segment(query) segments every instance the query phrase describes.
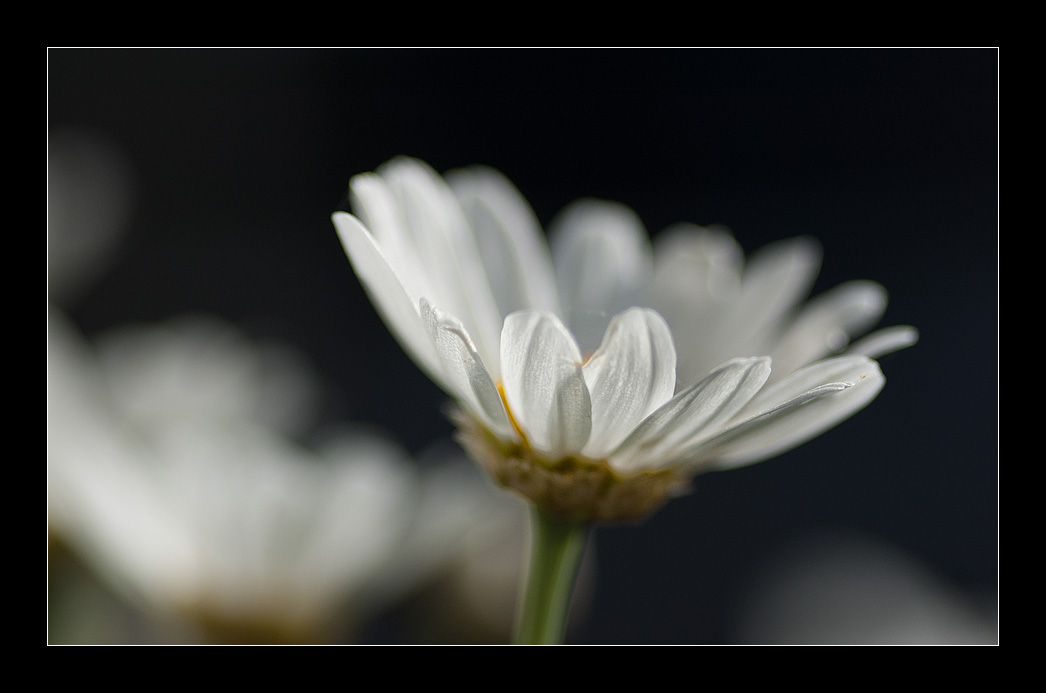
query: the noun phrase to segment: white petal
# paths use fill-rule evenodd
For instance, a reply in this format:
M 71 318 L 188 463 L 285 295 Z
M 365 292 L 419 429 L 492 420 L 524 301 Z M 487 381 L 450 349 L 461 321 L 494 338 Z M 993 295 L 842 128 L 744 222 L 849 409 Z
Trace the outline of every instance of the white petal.
M 861 356 L 846 356 L 815 363 L 797 372 L 760 394 L 735 418 L 738 422 L 686 454 L 699 463 L 712 461 L 715 468 L 726 469 L 756 462 L 786 451 L 816 436 L 841 422 L 871 402 L 883 387 L 885 380 L 876 362 Z
M 854 335 L 863 333 L 880 320 L 887 304 L 886 290 L 879 284 L 869 281 L 851 281 L 838 286 L 814 298 L 806 304 L 773 351 L 775 375 L 782 376 L 810 363 L 842 350 Z
M 405 245 L 406 231 L 402 217 L 398 210 L 395 197 L 386 182 L 377 173 L 363 173 L 352 177 L 349 186 L 350 199 L 355 214 L 370 231 L 377 241 L 391 254 L 392 249 Z
M 506 399 L 515 419 L 535 448 L 553 457 L 579 452 L 588 440 L 591 429 L 591 401 L 583 376 L 580 351 L 575 341 L 556 316 L 538 311 L 520 311 L 506 317 L 501 340 L 502 365 Z
M 753 355 L 759 353 L 768 353 L 767 340 L 774 338 L 781 321 L 807 294 L 819 270 L 821 255 L 820 245 L 812 238 L 800 237 L 770 244 L 754 254 L 744 274 L 740 295 L 728 312 L 731 318 L 723 328 L 722 336 L 717 338 L 720 348 L 734 355 Z
M 648 236 L 640 220 L 632 210 L 620 204 L 593 200 L 581 200 L 570 205 L 553 220 L 550 231 L 553 258 L 565 320 L 577 338 L 584 353 L 589 353 L 597 348 L 612 316 L 638 304 L 638 296 L 651 271 L 651 251 Z
M 648 414 L 671 398 L 675 385 L 675 350 L 670 331 L 661 316 L 649 309 L 633 308 L 615 317 L 610 324 L 601 346 L 586 363 L 582 371 L 592 399 L 592 433 L 583 453 L 594 458 L 606 457 Z
M 740 247 L 729 232 L 721 227 L 702 227 L 691 224 L 676 224 L 657 234 L 653 242 L 654 274 L 651 281 L 651 300 L 675 304 L 686 309 L 688 316 L 698 315 L 709 306 L 720 305 L 735 298 L 740 287 L 744 256 Z
M 919 340 L 919 334 L 917 328 L 901 325 L 879 330 L 856 342 L 847 350 L 847 354 L 863 355 L 873 358 L 878 358 L 889 353 L 912 346 Z
M 443 314 L 423 298 L 420 303 L 422 317 L 440 360 L 448 386 L 453 389 L 453 393 L 474 415 L 479 416 L 494 433 L 500 436 L 515 439 L 516 435 L 508 419 L 500 396 L 494 383 L 482 362 L 468 333 L 456 318 Z
M 416 301 L 418 296 L 429 296 L 438 301 L 442 298 L 436 288 L 432 285 L 403 216 L 401 206 L 389 185 L 382 177 L 374 173 L 364 173 L 353 177 L 350 183 L 350 196 L 354 213 L 369 232 L 389 265 L 393 268 L 411 297 Z
M 447 173 L 447 181 L 457 197 L 475 235 L 488 280 L 502 315 L 528 308 L 559 312 L 559 303 L 550 253 L 539 223 L 531 207 L 511 182 L 502 173 L 490 168 L 478 166 Z
M 404 349 L 429 376 L 443 387 L 447 387 L 434 349 L 421 321 L 416 302 L 384 255 L 367 229 L 354 216 L 338 211 L 332 218 L 346 253 L 359 279 L 390 330 Z
M 731 234 L 721 227 L 701 227 L 690 224 L 677 224 L 662 231 L 654 237 L 654 273 L 642 304 L 652 307 L 664 317 L 672 332 L 677 348 L 677 381 L 682 387 L 695 384 L 725 360 L 742 354 L 724 353 L 710 336 L 718 333 L 740 291 L 744 255 Z
M 765 356 L 733 360 L 721 366 L 700 382 L 677 395 L 646 419 L 612 455 L 613 466 L 623 471 L 646 467 L 662 466 L 671 462 L 678 451 L 713 432 L 737 414 L 758 392 L 770 375 L 770 359 Z
M 468 329 L 485 364 L 496 374 L 498 346 L 502 321 L 483 267 L 476 241 L 455 197 L 441 177 L 424 163 L 413 159 L 398 158 L 380 167 L 379 172 L 394 198 L 401 225 L 400 234 L 416 259 L 413 268 L 426 290 L 417 294 L 430 297 L 435 304 L 460 319 Z M 409 285 L 415 278 L 403 280 Z

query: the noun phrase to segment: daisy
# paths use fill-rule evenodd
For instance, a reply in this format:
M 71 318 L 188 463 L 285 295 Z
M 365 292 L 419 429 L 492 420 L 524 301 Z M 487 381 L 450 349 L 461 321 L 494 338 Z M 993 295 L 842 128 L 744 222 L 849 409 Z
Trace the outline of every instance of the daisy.
M 871 402 L 885 382 L 877 363 L 861 352 L 821 360 L 811 349 L 777 367 L 772 347 L 790 342 L 780 323 L 793 295 L 766 309 L 759 300 L 777 292 L 776 275 L 758 283 L 719 265 L 716 247 L 701 257 L 714 276 L 704 281 L 715 296 L 719 281 L 741 289 L 714 306 L 723 310 L 705 328 L 700 310 L 670 309 L 681 288 L 697 281 L 688 265 L 672 266 L 671 254 L 656 259 L 639 218 L 622 204 L 588 201 L 572 205 L 554 221 L 548 245 L 532 210 L 511 183 L 495 170 L 477 167 L 440 176 L 420 161 L 401 157 L 350 181 L 353 214 L 337 212 L 332 218 L 353 267 L 388 326 L 417 364 L 457 402 L 460 440 L 500 484 L 521 493 L 548 514 L 586 523 L 642 518 L 681 490 L 695 473 L 754 462 L 784 451 L 830 428 Z M 758 343 L 752 335 L 714 333 L 722 325 L 753 327 L 758 335 L 784 335 Z M 710 364 L 687 356 L 691 351 L 723 360 Z M 796 324 L 818 323 L 816 310 Z M 816 331 L 805 327 L 797 332 L 803 339 Z M 674 339 L 670 325 L 686 336 Z M 652 305 L 667 311 L 671 324 Z
M 117 330 L 89 344 L 54 310 L 49 323 L 48 436 L 50 530 L 125 599 L 161 627 L 157 640 L 182 642 L 273 643 L 328 642 L 345 636 L 380 610 L 509 527 L 517 518 L 489 497 L 488 489 L 441 461 L 419 468 L 397 444 L 357 425 L 343 429 L 320 446 L 306 447 L 289 434 L 304 431 L 302 415 L 318 389 L 302 357 L 284 347 L 256 344 L 222 321 L 199 317 Z

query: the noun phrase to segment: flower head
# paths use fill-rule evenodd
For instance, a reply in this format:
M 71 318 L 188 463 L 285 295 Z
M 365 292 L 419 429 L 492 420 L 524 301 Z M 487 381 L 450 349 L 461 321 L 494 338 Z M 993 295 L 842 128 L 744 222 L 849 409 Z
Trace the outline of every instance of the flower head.
M 785 369 L 773 383 L 770 351 L 749 351 L 749 342 L 713 366 L 693 366 L 685 357 L 677 360 L 677 348 L 700 348 L 674 339 L 668 323 L 651 305 L 670 304 L 677 281 L 705 281 L 713 291 L 718 277 L 696 278 L 691 268 L 674 269 L 656 261 L 641 222 L 630 209 L 615 203 L 583 201 L 569 207 L 554 222 L 547 245 L 533 211 L 510 182 L 494 170 L 479 167 L 450 173 L 445 180 L 420 161 L 401 158 L 353 179 L 350 188 L 355 216 L 340 212 L 332 217 L 353 267 L 392 331 L 419 365 L 456 400 L 462 410 L 457 419 L 463 443 L 500 483 L 517 491 L 548 511 L 596 522 L 644 517 L 701 470 L 756 461 L 790 448 L 838 423 L 873 399 L 885 382 L 877 364 L 865 355 L 850 355 Z M 696 332 L 701 315 L 676 311 L 671 317 Z M 679 364 L 687 364 L 686 381 L 676 377 Z M 745 316 L 729 313 L 734 323 L 746 324 Z M 764 292 L 752 290 L 756 304 Z

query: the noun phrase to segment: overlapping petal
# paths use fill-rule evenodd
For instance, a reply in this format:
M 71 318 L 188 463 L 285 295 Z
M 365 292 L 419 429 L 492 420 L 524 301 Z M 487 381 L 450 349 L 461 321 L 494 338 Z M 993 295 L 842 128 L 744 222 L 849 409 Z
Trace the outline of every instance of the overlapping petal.
M 621 204 L 595 200 L 581 200 L 570 205 L 553 220 L 550 232 L 550 241 L 564 319 L 577 339 L 584 354 L 597 348 L 612 317 L 637 304 L 638 297 L 651 272 L 651 249 L 644 227 L 633 211 Z
M 614 452 L 611 459 L 615 467 L 623 471 L 668 465 L 677 458 L 681 450 L 693 445 L 698 440 L 716 432 L 756 395 L 770 374 L 770 359 L 765 356 L 743 359 L 736 359 L 721 366 L 700 382 L 681 392 L 644 420 Z
M 808 293 L 819 271 L 822 253 L 819 243 L 808 237 L 798 237 L 772 243 L 753 254 L 746 268 L 738 301 L 732 308 L 735 318 L 733 324 L 737 331 L 731 336 L 739 342 L 760 342 L 775 333 L 783 316 L 787 315 Z
M 779 383 L 765 389 L 742 410 L 728 427 L 714 437 L 681 454 L 679 458 L 700 465 L 709 463 L 716 469 L 726 469 L 760 461 L 786 451 L 816 436 L 846 419 L 874 399 L 885 384 L 885 379 L 877 363 L 863 356 L 844 356 L 815 363 L 794 373 Z
M 367 228 L 362 225 L 358 219 L 346 213 L 334 213 L 333 220 L 344 248 L 356 273 L 370 298 L 384 318 L 387 325 L 404 349 L 426 373 L 432 379 L 447 388 L 432 342 L 425 331 L 419 315 L 417 300 L 405 284 L 400 273 L 396 271 Z
M 775 356 L 782 330 L 787 328 L 792 312 L 810 289 L 819 268 L 821 253 L 819 245 L 811 238 L 801 237 L 773 243 L 754 254 L 746 268 L 740 248 L 724 228 L 680 224 L 667 229 L 655 239 L 655 260 L 654 275 L 644 294 L 644 301 L 665 315 L 680 350 L 678 368 L 681 386 L 693 383 L 718 365 L 732 358 L 770 354 Z M 787 371 L 776 367 L 774 377 Z
M 531 445 L 536 449 L 553 458 L 565 456 L 580 451 L 589 438 L 592 426 L 592 405 L 589 391 L 584 378 L 580 351 L 573 337 L 555 315 L 538 311 L 520 311 L 506 317 L 501 344 L 505 395 L 508 405 Z
M 583 372 L 592 400 L 592 430 L 590 439 L 583 452 L 588 456 L 599 459 L 606 456 L 649 414 L 672 396 L 675 386 L 675 350 L 668 327 L 660 316 L 652 310 L 634 308 L 616 316 L 607 330 L 601 346 L 584 365 Z
M 453 193 L 440 176 L 428 166 L 416 160 L 401 158 L 391 161 L 379 169 L 380 178 L 368 177 L 362 187 L 355 178 L 352 187 L 354 199 L 362 205 L 367 217 L 378 216 L 386 226 L 374 238 L 380 238 L 381 249 L 390 248 L 389 258 L 415 302 L 424 296 L 466 323 L 485 364 L 496 364 L 502 316 L 497 309 L 475 239 Z
M 459 320 L 432 307 L 427 300 L 421 299 L 422 317 L 439 359 L 446 385 L 459 402 L 465 403 L 471 413 L 481 418 L 486 426 L 498 435 L 513 440 L 515 434 L 496 386 L 484 365 L 467 331 Z
M 780 338 L 772 353 L 776 369 L 786 374 L 826 356 L 840 351 L 847 346 L 852 336 L 866 331 L 881 318 L 887 303 L 886 289 L 874 282 L 866 281 L 851 281 L 840 285 L 811 299 Z
M 477 166 L 449 172 L 447 178 L 474 233 L 492 293 L 503 316 L 517 310 L 536 309 L 558 313 L 560 309 L 551 257 L 537 218 L 529 205 L 512 183 L 502 173 L 487 167 Z

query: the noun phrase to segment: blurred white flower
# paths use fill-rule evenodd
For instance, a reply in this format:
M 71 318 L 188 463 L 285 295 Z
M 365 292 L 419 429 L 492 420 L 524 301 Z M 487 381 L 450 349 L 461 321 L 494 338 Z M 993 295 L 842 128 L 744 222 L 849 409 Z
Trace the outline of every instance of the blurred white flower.
M 653 288 L 651 250 L 641 223 L 631 210 L 612 203 L 584 202 L 567 209 L 551 230 L 551 253 L 531 208 L 509 181 L 491 169 L 475 168 L 448 174 L 447 182 L 420 161 L 402 158 L 353 179 L 350 188 L 355 216 L 339 212 L 332 217 L 353 267 L 387 324 L 416 362 L 461 405 L 461 440 L 501 484 L 518 491 L 548 511 L 596 521 L 643 517 L 699 471 L 754 462 L 792 447 L 845 419 L 873 399 L 885 382 L 877 364 L 865 355 L 850 355 L 813 363 L 770 383 L 771 357 L 745 348 L 696 380 L 677 381 L 677 346 L 662 315 L 643 306 Z
M 189 418 L 211 421 L 249 421 L 280 432 L 295 435 L 303 433 L 315 422 L 320 394 L 318 379 L 304 355 L 283 344 L 250 340 L 230 323 L 208 315 L 187 315 L 154 325 L 132 325 L 115 328 L 100 336 L 95 354 L 112 401 L 119 409 L 119 415 L 137 424 L 150 425 Z
M 353 428 L 334 437 L 317 453 L 304 448 L 278 429 L 302 423 L 279 408 L 261 407 L 262 400 L 287 395 L 283 404 L 306 401 L 311 387 L 299 362 L 286 351 L 271 352 L 251 345 L 233 329 L 213 320 L 180 321 L 159 327 L 121 330 L 91 349 L 56 312 L 49 324 L 48 445 L 51 528 L 92 567 L 137 604 L 198 629 L 202 640 L 233 642 L 321 642 L 370 617 L 465 551 L 468 525 L 442 508 L 444 483 L 431 483 L 398 446 L 371 432 Z M 455 506 L 488 517 L 487 529 L 497 529 L 502 516 L 472 485 L 455 484 Z M 437 481 L 448 471 L 434 466 Z

